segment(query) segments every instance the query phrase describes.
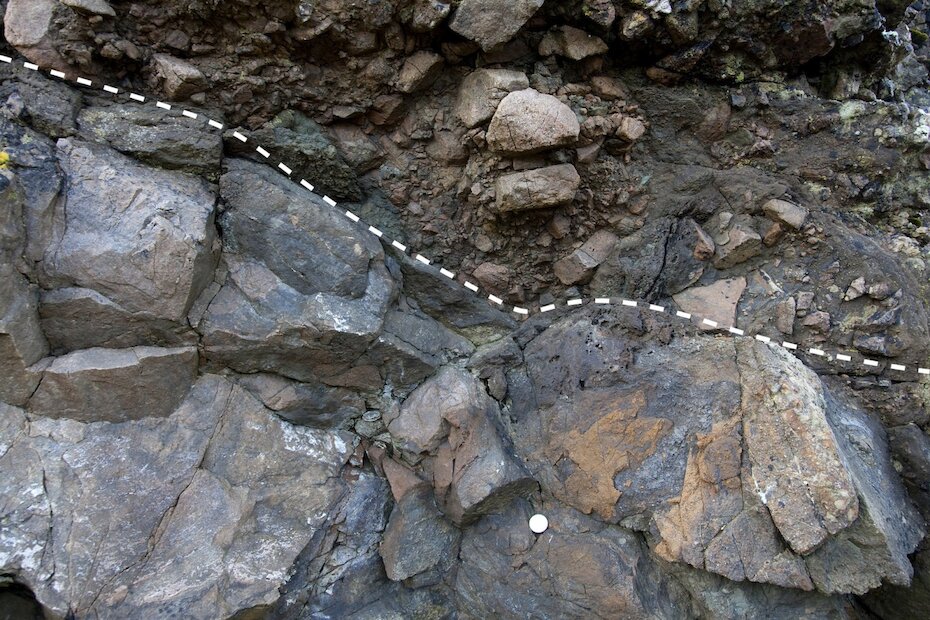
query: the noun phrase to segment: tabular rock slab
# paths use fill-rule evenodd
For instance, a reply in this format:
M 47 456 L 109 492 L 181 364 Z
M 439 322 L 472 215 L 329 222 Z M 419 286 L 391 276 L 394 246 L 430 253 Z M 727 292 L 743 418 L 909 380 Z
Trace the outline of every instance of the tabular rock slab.
M 563 26 L 555 30 L 548 32 L 543 38 L 539 46 L 539 53 L 543 56 L 560 55 L 576 61 L 608 52 L 608 47 L 603 40 L 582 30 L 569 26 Z
M 380 551 L 388 578 L 394 581 L 402 581 L 416 577 L 419 585 L 428 580 L 439 581 L 439 567 L 453 561 L 459 537 L 459 531 L 445 519 L 436 506 L 432 492 L 428 487 L 409 491 L 396 503 L 385 531 Z
M 660 620 L 691 618 L 688 597 L 673 580 L 668 579 L 643 548 L 634 534 L 617 526 L 609 526 L 564 507 L 548 503 L 543 509 L 551 524 L 545 535 L 535 536 L 526 525 L 532 512 L 527 502 L 517 501 L 505 509 L 486 517 L 464 532 L 460 553 L 461 561 L 454 586 L 462 606 L 475 618 L 650 618 Z
M 132 313 L 92 289 L 68 288 L 41 292 L 39 311 L 42 329 L 54 355 L 96 347 L 113 348 L 122 348 L 147 345 L 173 347 L 197 344 L 197 335 L 189 327 L 164 319 L 160 319 L 143 312 Z
M 97 15 L 115 17 L 116 13 L 106 0 L 61 0 L 62 4 Z
M 525 348 L 526 375 L 533 389 L 510 390 L 516 449 L 547 493 L 583 512 L 654 533 L 649 542 L 660 557 L 719 574 L 727 578 L 830 593 L 862 593 L 884 580 L 905 584 L 911 572 L 907 557 L 922 536 L 920 521 L 893 470 L 880 430 L 851 405 L 843 405 L 790 353 L 749 340 L 680 339 L 666 345 L 643 336 L 638 322 L 609 310 L 594 317 L 569 317 L 536 336 Z
M 799 230 L 805 222 L 809 211 L 805 208 L 784 200 L 778 199 L 771 199 L 763 205 L 763 211 L 768 217 L 777 222 L 785 225 L 794 230 Z
M 553 267 L 553 271 L 562 283 L 568 285 L 584 282 L 590 279 L 596 268 L 608 258 L 618 241 L 617 237 L 608 231 L 602 230 L 597 232 L 580 247 L 570 255 L 556 262 Z
M 510 40 L 544 3 L 545 0 L 463 0 L 458 6 L 450 23 L 450 28 L 455 32 L 478 43 L 485 50 L 489 50 Z
M 21 411 L 10 408 L 0 411 L 0 444 L 7 447 L 0 459 L 5 476 L 0 479 L 4 536 L 0 538 L 0 571 L 31 587 L 42 604 L 57 616 L 170 618 L 179 615 L 202 618 L 230 617 L 275 603 L 294 562 L 342 496 L 346 485 L 338 476 L 354 447 L 347 434 L 304 429 L 284 423 L 246 393 L 222 377 L 202 376 L 182 405 L 170 417 L 119 423 L 82 423 L 33 416 L 28 422 Z
M 163 80 L 163 87 L 168 98 L 175 101 L 187 99 L 192 95 L 205 91 L 208 86 L 206 78 L 200 70 L 184 60 L 162 53 L 153 55 L 155 73 Z
M 571 202 L 581 183 L 580 177 L 572 164 L 561 164 L 522 172 L 518 172 L 498 178 L 496 182 L 496 199 L 497 209 L 502 212 L 530 210 L 555 207 Z
M 158 167 L 215 176 L 219 174 L 223 152 L 222 137 L 214 132 L 194 131 L 186 118 L 174 116 L 161 110 L 131 104 L 111 106 L 86 108 L 79 113 L 77 120 L 81 133 L 92 136 L 96 141 L 104 140 L 116 150 Z
M 191 305 L 212 276 L 215 232 L 213 218 L 215 199 L 206 182 L 186 175 L 147 168 L 103 146 L 70 140 L 60 140 L 58 146 L 60 161 L 68 179 L 66 206 L 56 215 L 63 236 L 47 250 L 42 267 L 49 288 L 72 284 L 96 290 L 131 312 L 146 312 L 157 318 L 182 321 Z
M 746 287 L 746 279 L 742 276 L 734 279 L 720 280 L 708 286 L 692 288 L 686 290 L 673 296 L 674 301 L 683 311 L 694 314 L 702 319 L 707 318 L 716 322 L 719 326 L 724 328 L 736 325 L 736 312 L 741 297 Z M 714 329 L 701 323 L 700 328 L 705 329 Z
M 456 103 L 455 112 L 466 127 L 472 128 L 485 122 L 492 118 L 501 100 L 511 92 L 528 89 L 529 83 L 526 74 L 522 72 L 503 69 L 478 69 L 467 76 L 460 85 Z
M 77 351 L 55 359 L 44 372 L 38 388 L 27 406 L 34 413 L 55 418 L 69 418 L 85 422 L 94 421 L 119 422 L 147 417 L 163 417 L 169 415 L 186 394 L 196 376 L 198 355 L 195 347 L 184 347 L 168 349 L 155 347 L 135 347 L 126 349 L 110 349 L 96 348 Z
M 490 150 L 507 155 L 524 155 L 573 144 L 577 140 L 580 133 L 580 126 L 572 109 L 554 97 L 530 88 L 509 93 L 502 99 L 492 119 L 487 134 L 487 140 Z
M 420 51 L 409 57 L 405 62 L 397 78 L 396 88 L 403 93 L 413 93 L 427 88 L 441 75 L 444 64 L 442 56 L 433 52 L 425 51 Z

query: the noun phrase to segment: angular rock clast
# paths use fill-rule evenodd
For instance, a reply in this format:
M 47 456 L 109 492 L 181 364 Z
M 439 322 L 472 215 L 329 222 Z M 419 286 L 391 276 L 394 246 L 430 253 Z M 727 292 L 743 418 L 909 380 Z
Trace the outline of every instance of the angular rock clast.
M 572 109 L 554 97 L 529 88 L 512 92 L 504 97 L 499 104 L 488 129 L 487 139 L 490 150 L 507 155 L 524 155 L 573 144 L 580 134 L 580 126 Z

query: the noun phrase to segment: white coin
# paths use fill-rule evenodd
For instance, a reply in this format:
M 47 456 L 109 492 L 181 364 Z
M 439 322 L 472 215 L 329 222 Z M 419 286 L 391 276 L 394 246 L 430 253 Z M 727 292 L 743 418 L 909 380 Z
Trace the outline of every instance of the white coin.
M 537 534 L 540 534 L 546 531 L 549 525 L 547 517 L 541 514 L 534 514 L 529 520 L 529 526 L 532 531 Z

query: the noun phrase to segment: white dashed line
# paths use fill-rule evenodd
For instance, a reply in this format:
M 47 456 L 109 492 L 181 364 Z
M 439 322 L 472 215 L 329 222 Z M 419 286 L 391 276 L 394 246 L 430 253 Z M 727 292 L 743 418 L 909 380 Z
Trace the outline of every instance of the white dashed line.
M 50 76 L 61 79 L 67 79 L 66 74 L 58 69 L 47 69 Z M 79 85 L 90 87 L 95 83 L 91 80 L 83 77 L 77 77 L 73 80 Z M 700 318 L 684 311 L 675 311 L 675 316 L 688 320 Z M 147 99 L 143 95 L 130 92 L 129 99 L 144 104 Z M 539 313 L 551 312 L 557 308 L 555 302 L 539 307 Z M 207 125 L 221 131 L 225 125 L 212 119 L 207 119 Z M 648 303 L 649 310 L 660 313 L 667 312 L 664 306 Z M 524 316 L 530 314 L 529 308 L 513 306 L 513 312 Z M 40 67 L 34 63 L 22 61 L 23 68 L 39 72 Z M 121 89 L 108 85 L 102 85 L 102 90 L 112 94 L 119 94 Z M 479 287 L 466 280 L 462 285 L 467 289 L 475 293 L 479 293 Z M 288 176 L 292 175 L 293 169 L 282 162 L 277 167 Z M 823 349 L 809 348 L 811 355 L 830 357 Z M 894 363 L 888 367 L 897 372 L 905 372 L 908 366 Z M 757 333 L 753 338 L 764 343 L 772 343 L 772 338 Z M 849 362 L 853 359 L 847 354 L 835 353 L 835 360 Z M 391 245 L 403 252 L 407 253 L 407 246 L 395 239 Z M 744 330 L 729 326 L 728 332 L 736 336 L 745 336 Z M 503 305 L 503 299 L 492 294 L 486 298 L 496 305 Z M 166 110 L 172 110 L 171 104 L 157 100 L 154 106 Z M 354 222 L 364 224 L 359 217 L 350 211 L 346 211 L 345 215 Z M 566 301 L 567 306 L 581 306 L 584 299 L 577 298 Z M 431 265 L 431 260 L 417 253 L 414 259 L 426 265 Z M 198 119 L 197 113 L 184 109 L 180 113 L 187 118 Z M 623 299 L 622 305 L 628 307 L 638 307 L 641 302 Z M 372 226 L 368 226 L 368 231 L 380 238 L 384 237 L 382 231 Z M 454 280 L 455 274 L 442 267 L 439 271 L 446 278 Z M 797 350 L 799 345 L 783 341 L 780 346 L 790 350 Z M 598 297 L 593 299 L 595 304 L 611 304 L 610 298 Z M 233 131 L 233 137 L 242 142 L 247 142 L 248 138 L 238 131 Z M 863 364 L 872 367 L 878 367 L 880 362 L 870 359 L 863 359 Z M 701 322 L 706 325 L 716 328 L 719 323 L 704 317 Z M 270 153 L 260 145 L 255 150 L 265 158 L 270 157 Z M 337 202 L 325 194 L 321 199 L 333 208 Z M 310 191 L 314 191 L 314 186 L 302 178 L 299 184 Z M 917 367 L 916 372 L 921 375 L 930 375 L 930 368 Z M 13 63 L 13 57 L 0 54 L 0 62 Z

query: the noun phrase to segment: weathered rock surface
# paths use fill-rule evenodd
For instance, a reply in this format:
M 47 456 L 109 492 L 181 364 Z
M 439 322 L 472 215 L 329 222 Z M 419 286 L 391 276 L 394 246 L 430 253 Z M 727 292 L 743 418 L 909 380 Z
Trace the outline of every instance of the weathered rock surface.
M 206 182 L 178 173 L 159 171 L 144 167 L 103 146 L 71 140 L 61 140 L 58 147 L 60 160 L 68 181 L 64 203 L 59 206 L 54 225 L 59 234 L 55 243 L 46 250 L 42 268 L 45 283 L 51 286 L 78 286 L 95 290 L 128 310 L 146 312 L 156 317 L 180 322 L 211 277 L 215 260 L 214 196 Z
M 205 91 L 208 85 L 205 77 L 201 71 L 186 61 L 167 54 L 155 54 L 153 58 L 154 70 L 159 79 L 162 80 L 162 87 L 171 100 L 179 101 L 187 99 L 192 95 Z
M 397 78 L 396 86 L 399 91 L 409 94 L 429 87 L 442 73 L 444 62 L 440 55 L 431 52 L 421 51 L 406 60 Z
M 572 201 L 581 181 L 580 177 L 572 164 L 561 164 L 523 172 L 519 172 L 499 177 L 496 182 L 496 193 L 497 209 L 502 212 L 521 211 L 555 207 Z
M 481 515 L 499 508 L 516 497 L 532 491 L 536 486 L 521 463 L 513 456 L 512 449 L 502 435 L 498 424 L 499 409 L 487 395 L 482 386 L 467 372 L 450 367 L 446 367 L 412 393 L 397 414 L 387 419 L 388 428 L 398 448 L 416 455 L 427 454 L 432 468 L 435 490 L 445 515 L 456 523 L 470 523 Z
M 568 256 L 556 262 L 553 266 L 553 272 L 563 284 L 574 284 L 586 281 L 593 275 L 595 269 L 610 255 L 618 241 L 617 237 L 608 231 L 603 230 L 597 232 L 580 247 Z
M 491 121 L 487 135 L 487 141 L 491 150 L 507 155 L 524 155 L 573 144 L 580 134 L 580 126 L 573 111 L 566 105 L 554 97 L 530 88 L 511 92 L 502 99 Z
M 457 7 L 449 25 L 452 30 L 461 35 L 478 43 L 484 50 L 489 50 L 506 42 L 524 25 L 543 4 L 545 0 L 515 0 L 511 2 L 504 2 L 500 0 L 463 0 Z
M 737 581 L 746 580 L 805 590 L 861 593 L 878 585 L 877 576 L 899 584 L 909 580 L 908 555 L 922 535 L 922 525 L 898 481 L 878 430 L 861 425 L 862 413 L 839 403 L 813 374 L 787 353 L 753 341 L 697 343 L 686 338 L 667 346 L 655 344 L 634 345 L 622 336 L 628 328 L 605 317 L 593 324 L 590 318 L 567 318 L 531 341 L 526 348 L 526 365 L 535 398 L 515 404 L 518 420 L 539 420 L 518 427 L 515 446 L 546 491 L 579 510 L 650 532 L 650 544 L 660 557 L 707 570 Z M 892 513 L 903 519 L 893 532 L 886 524 Z M 873 462 L 870 479 L 862 479 L 860 471 Z M 877 503 L 876 486 L 888 485 Z M 872 446 L 867 452 L 857 451 L 856 446 Z M 861 551 L 847 553 L 856 544 Z
M 589 34 L 580 29 L 569 26 L 564 26 L 546 34 L 540 43 L 539 50 L 541 56 L 560 55 L 576 61 L 582 60 L 588 57 L 606 53 L 608 48 L 604 41 L 598 37 Z

